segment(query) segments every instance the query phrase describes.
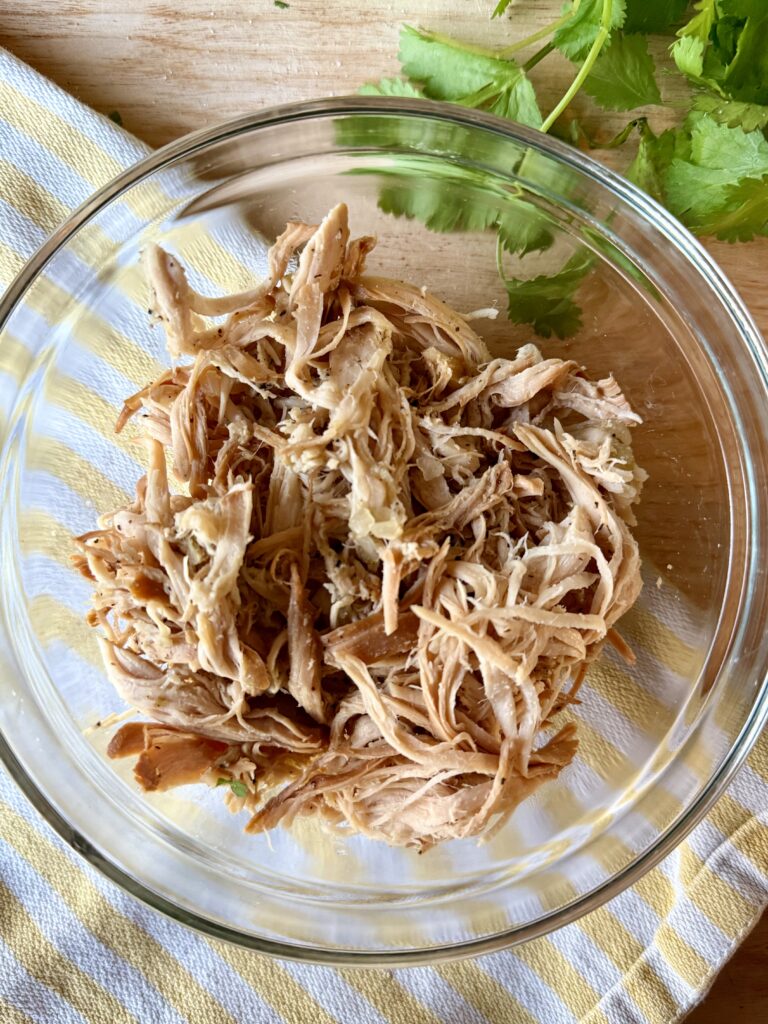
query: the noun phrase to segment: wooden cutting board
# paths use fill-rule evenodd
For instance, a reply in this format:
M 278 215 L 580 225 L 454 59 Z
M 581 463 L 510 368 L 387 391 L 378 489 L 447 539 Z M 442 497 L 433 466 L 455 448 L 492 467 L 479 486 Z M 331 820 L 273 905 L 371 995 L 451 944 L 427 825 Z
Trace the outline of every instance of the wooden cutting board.
M 482 45 L 502 46 L 552 21 L 560 10 L 559 0 L 524 0 L 510 8 L 509 16 L 497 22 L 488 20 L 495 0 L 293 0 L 283 9 L 268 0 L 132 0 L 128 5 L 122 0 L 18 0 L 0 7 L 0 44 L 103 114 L 118 111 L 125 128 L 151 145 L 161 145 L 189 131 L 277 103 L 354 92 L 364 81 L 397 73 L 398 25 L 405 20 Z M 701 1006 L 689 1018 L 690 1024 L 720 1024 L 737 1016 L 746 1022 L 768 1020 L 768 919 L 767 915 L 728 964 Z M 731 246 L 716 242 L 707 246 L 743 295 L 763 332 L 768 334 L 768 291 L 764 286 L 768 255 L 768 238 L 746 245 Z M 569 65 L 555 53 L 534 74 L 543 108 L 552 107 L 573 75 Z M 679 77 L 660 76 L 661 90 L 668 101 L 685 97 Z M 625 120 L 621 115 L 602 115 L 598 129 L 608 135 Z M 657 128 L 668 124 L 666 113 L 650 109 L 651 123 Z M 664 60 L 664 44 L 655 47 L 656 58 Z M 586 124 L 597 131 L 596 120 Z

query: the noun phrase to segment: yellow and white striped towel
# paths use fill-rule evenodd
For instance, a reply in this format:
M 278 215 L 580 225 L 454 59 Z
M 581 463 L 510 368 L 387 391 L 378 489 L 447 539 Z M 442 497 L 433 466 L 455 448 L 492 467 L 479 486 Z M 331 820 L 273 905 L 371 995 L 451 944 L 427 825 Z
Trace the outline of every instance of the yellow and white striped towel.
M 768 901 L 768 740 L 765 736 L 723 798 L 680 848 L 634 887 L 592 914 L 548 937 L 511 950 L 452 965 L 381 972 L 337 970 L 276 961 L 202 937 L 145 907 L 90 868 L 53 833 L 0 770 L 0 1020 L 9 1024 L 89 1024 L 283 1022 L 379 1024 L 512 1024 L 635 1024 L 674 1021 L 692 1007 Z M 50 231 L 94 190 L 147 152 L 144 146 L 0 50 L 0 284 L 7 284 Z M 0 409 L 19 381 L 22 353 L 7 345 L 0 349 Z

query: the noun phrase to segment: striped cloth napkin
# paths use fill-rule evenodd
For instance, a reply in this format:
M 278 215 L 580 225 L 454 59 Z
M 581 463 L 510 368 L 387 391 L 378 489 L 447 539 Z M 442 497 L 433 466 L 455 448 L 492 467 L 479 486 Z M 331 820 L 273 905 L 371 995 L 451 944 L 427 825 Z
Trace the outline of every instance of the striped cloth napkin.
M 200 1024 L 291 1022 L 378 1024 L 575 1024 L 636 1024 L 677 1020 L 703 996 L 716 973 L 768 904 L 768 737 L 764 738 L 724 797 L 675 853 L 628 891 L 600 909 L 552 935 L 515 949 L 445 966 L 384 971 L 340 970 L 277 961 L 198 935 L 142 905 L 94 871 L 57 837 L 0 769 L 0 1019 L 8 1024 L 98 1024 L 189 1022 Z M 146 147 L 0 50 L 0 284 L 7 284 L 56 225 L 94 190 L 147 152 Z M 20 377 L 19 354 L 0 347 L 0 410 Z

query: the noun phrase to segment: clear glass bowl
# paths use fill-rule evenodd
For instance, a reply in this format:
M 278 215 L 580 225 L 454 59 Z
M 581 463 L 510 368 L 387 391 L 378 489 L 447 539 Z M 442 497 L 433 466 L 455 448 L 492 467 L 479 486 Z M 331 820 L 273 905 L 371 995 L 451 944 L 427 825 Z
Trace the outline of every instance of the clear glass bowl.
M 766 433 L 767 383 L 765 346 L 737 294 L 695 239 L 648 197 L 572 148 L 494 117 L 416 101 L 351 98 L 275 109 L 188 137 L 156 153 L 114 181 L 63 225 L 13 284 L 0 309 L 0 347 L 13 354 L 19 381 L 7 419 L 2 457 L 0 708 L 3 760 L 33 802 L 71 843 L 117 883 L 185 923 L 268 953 L 329 962 L 413 962 L 472 953 L 527 939 L 562 925 L 615 894 L 668 852 L 706 811 L 754 742 L 767 715 Z M 104 675 L 93 633 L 83 622 L 89 588 L 68 565 L 69 535 L 92 528 L 98 512 L 124 500 L 142 471 L 139 448 L 111 430 L 122 401 L 167 363 L 162 333 L 149 327 L 139 251 L 151 239 L 177 250 L 203 291 L 237 291 L 262 272 L 267 244 L 290 218 L 315 220 L 340 199 L 349 203 L 354 231 L 379 233 L 371 269 L 426 285 L 461 310 L 505 304 L 492 230 L 437 232 L 450 210 L 479 228 L 501 216 L 535 216 L 554 236 L 552 248 L 524 259 L 525 274 L 545 272 L 582 248 L 592 253 L 592 268 L 577 293 L 584 323 L 575 338 L 540 342 L 545 351 L 579 359 L 596 375 L 613 371 L 645 422 L 636 432 L 637 457 L 650 474 L 636 527 L 644 560 L 645 589 L 621 630 L 639 656 L 631 669 L 607 652 L 589 674 L 576 715 L 583 732 L 579 758 L 556 783 L 543 788 L 490 843 L 455 842 L 422 856 L 355 838 L 337 839 L 309 826 L 253 838 L 242 833 L 245 818 L 227 813 L 218 793 L 199 787 L 144 797 L 131 780 L 130 766 L 104 757 L 109 730 L 89 727 L 122 707 Z M 478 323 L 495 351 L 509 351 L 532 336 L 502 316 Z M 392 205 L 412 207 L 423 219 L 391 216 Z

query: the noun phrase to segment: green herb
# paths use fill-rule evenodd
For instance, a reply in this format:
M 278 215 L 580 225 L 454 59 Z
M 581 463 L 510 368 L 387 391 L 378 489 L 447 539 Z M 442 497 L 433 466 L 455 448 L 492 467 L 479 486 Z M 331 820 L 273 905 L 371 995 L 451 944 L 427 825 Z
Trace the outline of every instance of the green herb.
M 626 36 L 616 32 L 609 46 L 601 52 L 582 87 L 601 107 L 612 110 L 629 110 L 639 106 L 661 103 L 661 98 L 654 74 L 654 63 L 648 51 L 647 42 L 641 35 Z
M 632 33 L 653 34 L 664 33 L 680 22 L 688 5 L 688 0 L 627 0 L 626 15 L 622 28 L 625 33 Z
M 459 231 L 497 231 L 505 250 L 521 256 L 546 249 L 554 242 L 549 218 L 530 201 L 510 195 L 505 198 L 505 214 L 500 215 L 497 205 L 483 198 L 484 179 L 481 174 L 449 167 L 446 174 L 439 166 L 400 156 L 396 171 L 380 171 L 380 175 L 391 178 L 392 184 L 384 185 L 379 194 L 378 206 L 383 212 L 417 220 L 433 231 L 443 233 Z
M 385 78 L 376 83 L 369 83 L 363 86 L 358 90 L 360 94 L 365 95 L 393 96 L 410 97 L 419 97 L 423 98 L 424 94 L 422 91 L 407 80 L 402 78 Z
M 120 127 L 124 126 L 121 114 L 118 110 L 113 110 L 106 116 Z
M 571 16 L 554 32 L 553 45 L 572 61 L 583 62 L 587 60 L 591 50 L 603 30 L 607 30 L 607 33 L 622 26 L 626 12 L 625 0 L 582 0 L 571 5 Z
M 484 204 L 469 202 L 452 183 L 418 176 L 415 168 L 412 179 L 404 168 L 396 176 L 401 182 L 382 188 L 379 197 L 379 207 L 383 212 L 419 221 L 432 231 L 443 233 L 459 231 L 482 231 L 495 227 L 497 212 Z
M 761 0 L 701 0 L 695 5 L 696 15 L 678 32 L 679 38 L 671 50 L 677 67 L 697 84 L 702 85 L 731 100 L 760 105 L 768 105 L 768 48 L 765 44 L 768 33 L 768 5 Z
M 500 17 L 506 10 L 510 4 L 511 0 L 499 0 L 499 1 L 493 11 L 492 16 L 494 18 Z
M 504 278 L 508 301 L 508 316 L 513 322 L 530 324 L 539 335 L 546 338 L 554 335 L 562 339 L 576 332 L 582 324 L 581 312 L 573 297 L 577 289 L 592 266 L 595 259 L 587 250 L 578 251 L 559 271 L 551 275 L 540 275 L 530 279 Z
M 496 222 L 495 226 L 498 232 L 499 241 L 505 250 L 514 255 L 523 256 L 533 252 L 540 252 L 549 248 L 554 241 L 549 218 L 539 208 L 524 200 L 510 200 L 510 206 Z
M 715 217 L 729 208 L 730 187 L 751 178 L 761 178 L 768 173 L 768 143 L 760 132 L 745 133 L 741 128 L 731 128 L 713 121 L 708 115 L 690 114 L 683 131 L 688 130 L 689 148 L 677 143 L 677 153 L 671 161 L 664 177 L 665 188 L 664 199 L 669 209 L 692 229 L 702 231 Z M 686 147 L 690 152 L 679 155 Z
M 708 113 L 711 118 L 719 123 L 732 127 L 740 127 L 746 132 L 751 132 L 757 129 L 764 129 L 768 124 L 768 105 L 760 105 L 734 100 L 729 100 L 720 96 L 706 93 L 700 93 L 693 98 L 693 109 Z
M 676 34 L 682 38 L 691 37 L 701 40 L 702 45 L 706 44 L 716 17 L 716 0 L 698 0 L 692 7 L 698 13 Z
M 399 56 L 403 75 L 362 89 L 369 94 L 434 98 L 485 110 L 556 134 L 575 145 L 615 149 L 637 138 L 637 149 L 624 173 L 695 231 L 736 242 L 768 233 L 768 0 L 634 0 L 571 0 L 558 12 L 554 0 L 551 23 L 496 50 L 476 47 L 424 29 L 405 26 L 401 31 Z M 519 176 L 521 187 L 501 204 L 489 203 L 473 170 L 457 167 L 444 179 L 432 169 L 425 175 L 410 158 L 397 158 L 400 167 L 380 191 L 380 207 L 395 215 L 416 218 L 433 231 L 494 231 L 498 248 L 521 256 L 550 247 L 553 237 L 548 216 L 524 190 L 526 179 L 547 190 L 534 169 L 539 156 L 531 149 L 508 171 Z M 585 248 L 552 274 L 505 279 L 511 320 L 532 325 L 540 334 L 564 336 L 582 323 L 575 293 L 595 260 Z M 666 34 L 673 63 L 693 88 L 676 126 L 657 134 L 644 117 L 632 120 L 605 142 L 578 112 L 567 120 L 562 114 L 579 98 L 611 111 L 663 104 L 647 36 Z M 555 49 L 576 65 L 571 85 L 544 116 L 534 88 L 544 62 Z M 427 148 L 438 138 L 400 139 L 393 122 L 391 141 L 402 141 L 402 150 Z M 498 0 L 491 17 L 498 18 L 509 10 L 511 0 Z M 452 141 L 442 126 L 439 139 L 449 148 Z M 621 263 L 619 252 L 606 254 L 613 263 Z M 362 120 L 356 129 L 364 145 Z M 552 182 L 552 191 L 561 190 L 561 182 Z
M 675 151 L 682 140 L 674 130 L 668 130 L 657 137 L 645 122 L 641 129 L 640 139 L 636 156 L 625 172 L 627 177 L 654 198 L 663 203 L 665 198 L 665 177 L 667 169 L 675 155 Z
M 453 101 L 471 107 L 486 109 L 500 115 L 534 127 L 541 127 L 542 119 L 533 88 L 524 71 L 512 59 L 501 59 L 489 51 L 459 43 L 445 36 L 404 26 L 400 35 L 399 59 L 404 73 L 411 79 L 421 84 L 425 96 L 432 99 Z
M 698 84 L 707 86 L 708 82 L 704 77 L 703 65 L 704 61 L 704 44 L 701 39 L 696 36 L 682 36 L 671 48 L 672 55 L 679 70 L 685 75 Z
M 724 191 L 719 208 L 708 217 L 701 220 L 699 228 L 702 234 L 714 235 L 729 242 L 752 240 L 755 236 L 768 234 L 768 176 L 745 178 L 733 185 L 728 186 Z
M 285 0 L 273 0 L 274 6 L 280 9 L 288 9 L 291 5 Z
M 246 797 L 248 793 L 248 788 L 242 781 L 233 779 L 219 778 L 216 783 L 216 786 L 229 786 L 234 795 L 240 798 Z

